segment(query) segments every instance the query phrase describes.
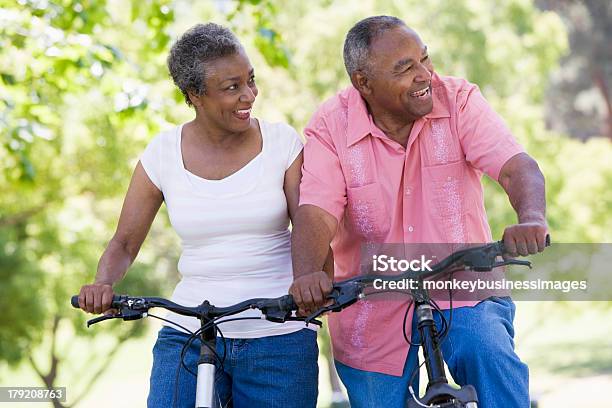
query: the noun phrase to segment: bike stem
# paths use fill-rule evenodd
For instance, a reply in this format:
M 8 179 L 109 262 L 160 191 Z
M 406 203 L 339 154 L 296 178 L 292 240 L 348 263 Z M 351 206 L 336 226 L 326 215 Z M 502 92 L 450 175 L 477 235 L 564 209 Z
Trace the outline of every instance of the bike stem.
M 433 312 L 432 307 L 429 303 L 429 295 L 423 284 L 423 279 L 418 280 L 418 287 L 412 292 L 415 304 L 415 316 L 421 339 L 421 345 L 423 350 L 428 378 L 427 391 L 421 400 L 427 405 L 437 404 L 441 403 L 443 407 L 453 407 L 476 408 L 478 400 L 475 388 L 469 385 L 456 389 L 450 386 L 445 372 L 439 337 L 433 316 Z M 407 407 L 412 407 L 412 401 L 408 400 Z
M 413 294 L 415 305 L 415 316 L 417 320 L 417 327 L 419 331 L 421 339 L 421 345 L 423 350 L 428 377 L 428 388 L 436 384 L 443 383 L 448 383 L 445 373 L 442 354 L 440 347 L 438 334 L 433 315 L 432 307 L 429 303 L 429 295 L 427 291 L 424 287 L 423 280 L 419 279 L 417 289 L 413 290 Z
M 216 350 L 216 340 L 217 330 L 215 325 L 211 324 L 212 320 L 208 315 L 208 313 L 204 313 L 200 319 L 202 327 L 209 326 L 200 333 L 201 342 L 200 354 L 198 362 L 196 396 L 196 408 L 214 408 L 216 394 L 215 390 L 216 360 L 213 350 Z M 205 309 L 210 306 L 207 301 L 201 306 Z

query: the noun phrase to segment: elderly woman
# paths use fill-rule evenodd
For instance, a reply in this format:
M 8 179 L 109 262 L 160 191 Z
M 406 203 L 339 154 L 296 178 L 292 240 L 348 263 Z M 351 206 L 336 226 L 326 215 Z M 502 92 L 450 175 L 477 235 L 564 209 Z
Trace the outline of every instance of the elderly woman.
M 168 60 L 168 67 L 173 80 L 195 112 L 194 120 L 161 133 L 150 142 L 136 167 L 125 200 L 116 232 L 101 258 L 94 284 L 82 286 L 79 299 L 82 310 L 97 313 L 108 311 L 113 293 L 112 286 L 122 278 L 133 261 L 163 201 L 166 205 L 172 225 L 182 240 L 182 253 L 177 267 L 182 277 L 173 294 L 172 300 L 183 305 L 198 305 L 205 299 L 220 307 L 255 297 L 276 297 L 286 294 L 292 281 L 289 222 L 297 208 L 302 156 L 302 144 L 295 130 L 286 124 L 265 122 L 252 116 L 251 111 L 257 95 L 254 70 L 243 48 L 231 31 L 218 25 L 210 23 L 192 27 L 173 45 Z M 249 407 L 312 407 L 316 405 L 318 376 L 316 332 L 297 322 L 277 324 L 263 320 L 240 320 L 220 325 L 226 341 L 217 338 L 218 354 L 226 353 L 223 369 L 217 369 L 216 387 L 222 406 Z M 181 350 L 189 336 L 183 329 L 166 324 L 160 331 L 154 348 L 148 407 L 172 407 Z M 179 407 L 195 406 L 195 377 L 182 370 L 177 387 Z M 199 321 L 172 313 L 168 318 L 193 332 L 199 328 Z M 195 372 L 199 351 L 199 342 L 194 342 L 186 355 L 187 364 Z

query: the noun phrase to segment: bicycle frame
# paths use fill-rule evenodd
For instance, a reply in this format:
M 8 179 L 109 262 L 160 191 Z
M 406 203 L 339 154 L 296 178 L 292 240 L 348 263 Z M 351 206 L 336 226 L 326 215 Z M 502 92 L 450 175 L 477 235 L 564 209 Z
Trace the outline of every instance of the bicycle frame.
M 291 320 L 298 321 L 305 321 L 307 317 L 296 317 L 291 314 L 298 308 L 290 294 L 276 298 L 260 298 L 250 299 L 228 307 L 215 307 L 205 300 L 201 305 L 194 307 L 182 306 L 162 298 L 154 297 L 134 297 L 115 295 L 111 304 L 111 308 L 120 310 L 118 314 L 114 315 L 97 317 L 86 322 L 88 327 L 102 321 L 111 319 L 136 320 L 147 316 L 150 308 L 160 307 L 182 315 L 198 318 L 202 324 L 199 336 L 201 340 L 200 354 L 197 365 L 196 396 L 195 408 L 218 408 L 215 386 L 216 365 L 218 358 L 215 352 L 216 348 L 217 326 L 217 319 L 239 313 L 249 309 L 260 309 L 267 320 L 280 323 Z M 79 308 L 78 294 L 71 298 L 72 307 Z M 307 322 L 321 326 L 321 322 L 313 318 Z
M 211 324 L 212 319 L 205 317 L 201 317 L 201 323 L 202 327 L 209 326 L 200 333 L 201 342 L 200 351 L 200 356 L 198 361 L 196 387 L 196 408 L 214 408 L 216 403 L 217 396 L 215 388 L 216 360 L 212 350 L 216 350 L 216 340 L 217 330 L 215 325 Z
M 473 408 L 477 408 L 478 400 L 475 388 L 469 385 L 456 389 L 450 386 L 445 372 L 442 353 L 440 347 L 440 340 L 433 316 L 433 311 L 429 301 L 429 296 L 426 289 L 421 285 L 422 281 L 420 279 L 418 288 L 413 293 L 415 309 L 414 315 L 417 321 L 417 326 L 421 338 L 420 347 L 422 347 L 428 376 L 428 383 L 426 393 L 422 398 L 420 404 L 415 401 L 412 388 L 410 391 L 414 398 L 407 401 L 407 407 L 416 406 L 429 406 L 441 403 L 446 404 L 440 406 Z M 463 405 L 458 405 L 453 402 L 448 406 L 448 400 L 460 401 Z
M 414 300 L 416 324 L 421 338 L 420 345 L 423 349 L 428 377 L 427 393 L 419 400 L 409 384 L 409 390 L 413 398 L 406 401 L 407 407 L 475 408 L 479 405 L 475 388 L 469 385 L 456 389 L 450 386 L 445 373 L 439 335 L 433 317 L 433 313 L 429 295 L 423 283 L 424 280 L 450 272 L 451 267 L 459 265 L 463 268 L 481 272 L 490 271 L 496 267 L 513 264 L 532 267 L 530 262 L 512 259 L 496 260 L 506 252 L 502 241 L 464 249 L 454 252 L 432 267 L 430 271 L 416 272 L 408 272 L 395 276 L 375 275 L 359 276 L 334 284 L 330 298 L 334 300 L 333 305 L 322 307 L 307 318 L 305 322 L 326 312 L 337 312 L 351 305 L 365 296 L 364 289 L 376 280 L 398 280 L 409 279 L 418 282 L 417 288 L 410 292 Z M 546 246 L 550 246 L 550 237 L 546 238 Z

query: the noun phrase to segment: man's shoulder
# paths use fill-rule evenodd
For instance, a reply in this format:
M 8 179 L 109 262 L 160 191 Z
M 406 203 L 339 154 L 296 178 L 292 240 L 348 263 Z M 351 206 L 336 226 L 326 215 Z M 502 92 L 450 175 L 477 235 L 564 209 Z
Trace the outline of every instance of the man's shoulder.
M 477 85 L 474 84 L 463 78 L 451 76 L 445 76 L 436 74 L 432 83 L 432 87 L 437 88 L 443 89 L 449 96 L 471 91 L 472 90 L 477 88 Z
M 312 117 L 311 123 L 322 120 L 328 120 L 340 116 L 346 116 L 348 110 L 349 98 L 352 92 L 357 92 L 352 86 L 348 86 L 322 102 L 318 107 Z

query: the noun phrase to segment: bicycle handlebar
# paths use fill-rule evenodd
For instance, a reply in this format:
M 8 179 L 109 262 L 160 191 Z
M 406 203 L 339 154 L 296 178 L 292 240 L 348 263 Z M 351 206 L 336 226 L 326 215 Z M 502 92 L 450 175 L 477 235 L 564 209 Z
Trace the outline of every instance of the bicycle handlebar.
M 124 295 L 114 295 L 111 304 L 111 308 L 121 310 L 118 315 L 105 316 L 96 318 L 88 321 L 88 326 L 104 320 L 115 318 L 121 318 L 125 320 L 135 320 L 146 316 L 149 309 L 159 307 L 186 316 L 194 317 L 205 320 L 213 320 L 218 318 L 237 314 L 250 309 L 259 309 L 267 320 L 280 323 L 291 320 L 299 320 L 303 321 L 307 318 L 292 316 L 292 312 L 298 309 L 291 295 L 286 295 L 276 298 L 254 298 L 226 307 L 219 307 L 212 305 L 207 301 L 195 307 L 182 306 L 166 299 L 157 297 L 132 297 Z M 71 305 L 76 308 L 80 308 L 77 294 L 71 297 Z M 310 319 L 310 322 L 321 326 L 321 322 Z
M 364 289 L 376 280 L 385 281 L 415 280 L 420 281 L 450 272 L 453 267 L 462 267 L 467 270 L 472 270 L 478 272 L 490 271 L 497 267 L 514 264 L 531 268 L 531 262 L 512 259 L 506 259 L 497 262 L 497 258 L 507 254 L 503 240 L 492 243 L 463 249 L 452 253 L 427 271 L 409 271 L 395 275 L 369 275 L 359 276 L 335 283 L 328 298 L 334 301 L 331 305 L 322 307 L 304 319 L 306 323 L 327 312 L 338 312 L 353 304 L 365 296 Z M 550 246 L 550 236 L 546 235 L 545 247 Z
M 183 306 L 159 297 L 133 297 L 122 295 L 115 295 L 111 303 L 111 308 L 120 310 L 119 315 L 99 317 L 88 321 L 88 326 L 107 319 L 118 318 L 125 320 L 134 320 L 144 317 L 150 308 L 160 307 L 182 315 L 194 317 L 204 320 L 211 320 L 224 316 L 234 315 L 249 309 L 259 309 L 267 320 L 280 323 L 290 320 L 295 320 L 322 325 L 316 318 L 326 312 L 338 312 L 356 302 L 364 296 L 363 289 L 378 279 L 385 281 L 397 281 L 407 279 L 423 280 L 446 273 L 453 267 L 461 266 L 465 269 L 481 272 L 488 271 L 500 266 L 513 264 L 531 267 L 531 262 L 512 259 L 506 259 L 497 262 L 497 258 L 506 254 L 505 247 L 502 240 L 480 246 L 463 249 L 452 253 L 427 271 L 409 271 L 396 275 L 368 275 L 356 277 L 335 283 L 328 298 L 334 301 L 331 305 L 323 307 L 307 317 L 292 316 L 292 312 L 299 310 L 291 295 L 286 295 L 276 298 L 254 298 L 226 307 L 219 307 L 212 305 L 207 301 L 198 306 L 192 307 Z M 71 297 L 72 307 L 79 308 L 78 295 Z M 550 236 L 546 235 L 546 246 L 550 246 Z

